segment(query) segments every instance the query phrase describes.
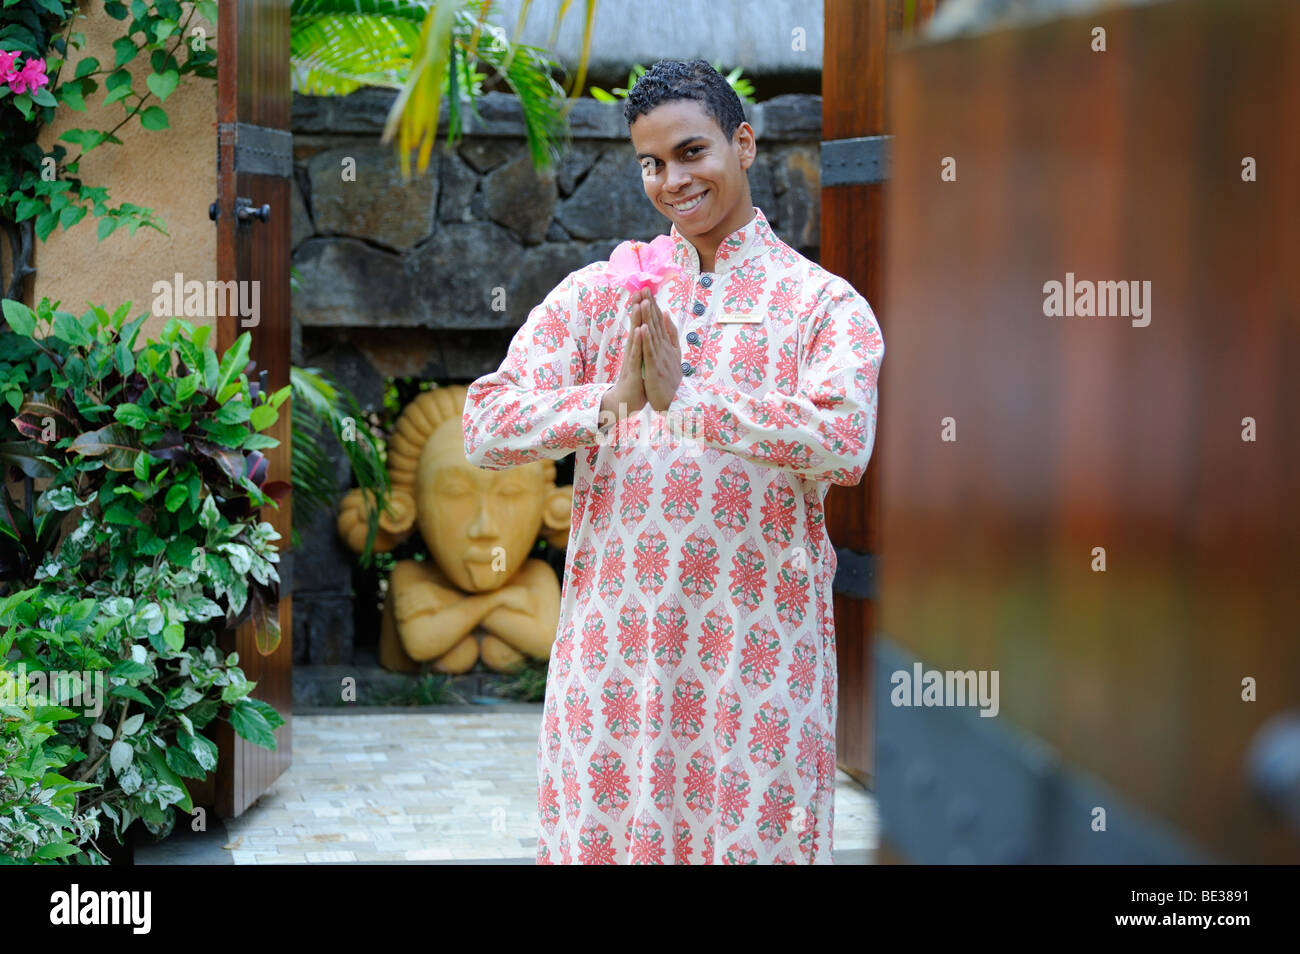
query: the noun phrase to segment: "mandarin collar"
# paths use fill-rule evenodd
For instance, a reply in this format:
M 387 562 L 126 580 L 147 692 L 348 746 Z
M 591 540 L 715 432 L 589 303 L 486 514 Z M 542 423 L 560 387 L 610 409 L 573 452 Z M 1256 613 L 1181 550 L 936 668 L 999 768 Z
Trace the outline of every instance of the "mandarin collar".
M 752 205 L 753 217 L 742 226 L 725 237 L 716 249 L 713 273 L 722 273 L 735 269 L 773 243 L 774 236 L 765 215 L 759 207 Z M 674 245 L 673 261 L 687 273 L 698 274 L 700 270 L 699 255 L 693 244 L 681 234 L 673 222 L 670 232 Z

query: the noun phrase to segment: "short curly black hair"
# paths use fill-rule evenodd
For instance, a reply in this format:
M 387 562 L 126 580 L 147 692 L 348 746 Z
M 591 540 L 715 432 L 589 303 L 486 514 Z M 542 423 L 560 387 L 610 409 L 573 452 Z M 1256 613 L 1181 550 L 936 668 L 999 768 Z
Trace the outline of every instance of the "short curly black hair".
M 740 123 L 747 121 L 740 98 L 725 78 L 703 59 L 696 59 L 691 61 L 661 60 L 653 64 L 638 80 L 628 96 L 623 112 L 629 129 L 635 119 L 667 101 L 682 99 L 692 99 L 702 103 L 707 113 L 713 117 L 729 142 Z

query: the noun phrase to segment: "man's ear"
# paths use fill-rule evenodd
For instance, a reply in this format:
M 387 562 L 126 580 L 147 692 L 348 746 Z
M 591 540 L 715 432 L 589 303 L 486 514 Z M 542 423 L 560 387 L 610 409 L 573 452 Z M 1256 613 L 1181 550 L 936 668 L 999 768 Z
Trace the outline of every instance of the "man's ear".
M 733 140 L 738 151 L 741 168 L 747 170 L 754 162 L 756 155 L 756 140 L 752 126 L 747 122 L 742 122 L 733 134 Z

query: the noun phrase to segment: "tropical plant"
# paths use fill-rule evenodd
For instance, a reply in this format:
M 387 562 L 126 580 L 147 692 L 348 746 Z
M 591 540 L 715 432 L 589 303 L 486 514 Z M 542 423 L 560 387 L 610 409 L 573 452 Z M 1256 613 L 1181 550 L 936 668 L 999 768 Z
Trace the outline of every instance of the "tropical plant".
M 58 863 L 59 859 L 92 863 L 100 856 L 83 848 L 99 835 L 98 812 L 78 802 L 77 794 L 95 787 L 92 783 L 72 781 L 63 774 L 76 756 L 76 749 L 58 736 L 58 722 L 76 717 L 74 710 L 33 702 L 20 690 L 14 664 L 8 660 L 8 636 L 0 637 L 0 743 L 0 864 L 19 863 L 28 858 L 37 863 Z M 22 591 L 0 601 L 0 626 L 9 627 L 15 620 L 15 608 L 29 601 L 30 591 Z
M 620 98 L 625 99 L 642 75 L 646 72 L 646 68 L 640 64 L 635 64 L 629 74 L 626 87 L 616 87 L 610 92 L 594 85 L 589 88 L 592 97 L 603 102 L 617 102 Z M 742 68 L 738 66 L 724 76 L 742 101 L 753 103 L 754 86 L 749 80 L 741 78 Z M 717 72 L 723 73 L 721 65 L 715 62 L 711 64 Z
M 293 366 L 290 370 L 293 399 L 291 405 L 292 423 L 293 547 L 302 545 L 297 527 L 306 525 L 318 511 L 335 507 L 339 492 L 325 448 L 325 433 L 332 433 L 348 460 L 359 487 L 371 492 L 363 495 L 368 505 L 369 531 L 361 562 L 367 567 L 372 557 L 372 546 L 378 530 L 378 514 L 387 508 L 391 484 L 381 450 L 366 423 L 366 416 L 351 393 L 337 385 L 318 369 Z
M 442 96 L 448 96 L 448 149 L 462 133 L 462 95 L 477 116 L 476 100 L 487 77 L 474 64 L 481 64 L 519 98 L 531 157 L 537 169 L 551 167 L 568 139 L 567 115 L 574 101 L 552 77 L 560 68 L 544 49 L 518 43 L 531 3 L 522 3 L 513 39 L 489 20 L 492 0 L 294 0 L 291 10 L 291 68 L 295 91 L 325 95 L 342 94 L 364 85 L 399 89 L 387 119 L 382 142 L 396 141 L 403 175 L 409 178 L 411 153 L 418 150 L 417 173 L 425 173 L 437 132 Z M 582 54 L 573 88 L 581 90 L 586 71 L 596 0 L 587 0 Z M 561 5 L 547 46 L 552 46 L 570 2 Z
M 27 497 L 20 505 L 4 488 L 0 524 L 0 578 L 20 590 L 2 603 L 0 658 L 38 672 L 99 673 L 111 686 L 102 712 L 66 715 L 62 698 L 13 716 L 30 724 L 27 735 L 11 745 L 9 797 L 0 801 L 0 833 L 29 848 L 32 860 L 57 858 L 71 831 L 85 833 L 91 807 L 108 817 L 119 840 L 136 817 L 157 835 L 171 831 L 174 807 L 192 808 L 182 777 L 202 778 L 215 767 L 216 747 L 200 730 L 223 713 L 240 736 L 271 749 L 281 718 L 271 706 L 253 698 L 236 656 L 218 651 L 220 634 L 248 620 L 253 624 L 259 652 L 272 653 L 281 640 L 275 613 L 279 592 L 275 530 L 259 517 L 259 508 L 282 499 L 289 485 L 268 479 L 264 450 L 278 442 L 260 431 L 273 427 L 289 387 L 270 394 L 252 375 L 247 332 L 220 358 L 206 343 L 211 329 L 171 318 L 156 341 L 134 345 L 147 313 L 126 324 L 127 305 L 110 314 L 97 305 L 78 318 L 44 298 L 34 313 L 19 302 L 4 301 L 0 351 L 8 361 L 7 380 L 23 382 L 14 425 L 26 440 L 8 442 L 0 452 L 8 477 L 27 476 Z M 34 804 L 73 797 L 72 812 L 33 812 L 33 784 L 41 786 Z M 89 783 L 100 790 L 89 802 L 66 784 Z M 59 760 L 83 763 L 72 780 L 57 771 Z M 44 729 L 54 724 L 66 751 Z

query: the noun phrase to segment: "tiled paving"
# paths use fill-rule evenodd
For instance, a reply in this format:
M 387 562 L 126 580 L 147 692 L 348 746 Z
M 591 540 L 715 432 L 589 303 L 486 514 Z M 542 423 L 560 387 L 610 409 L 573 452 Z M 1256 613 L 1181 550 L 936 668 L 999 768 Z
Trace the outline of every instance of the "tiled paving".
M 235 864 L 324 863 L 533 863 L 536 843 L 536 746 L 542 706 L 519 705 L 471 711 L 391 711 L 293 715 L 293 765 L 243 816 L 226 822 L 225 852 Z M 835 861 L 842 864 L 868 862 L 877 845 L 877 819 L 873 797 L 842 770 L 837 777 L 834 836 Z

